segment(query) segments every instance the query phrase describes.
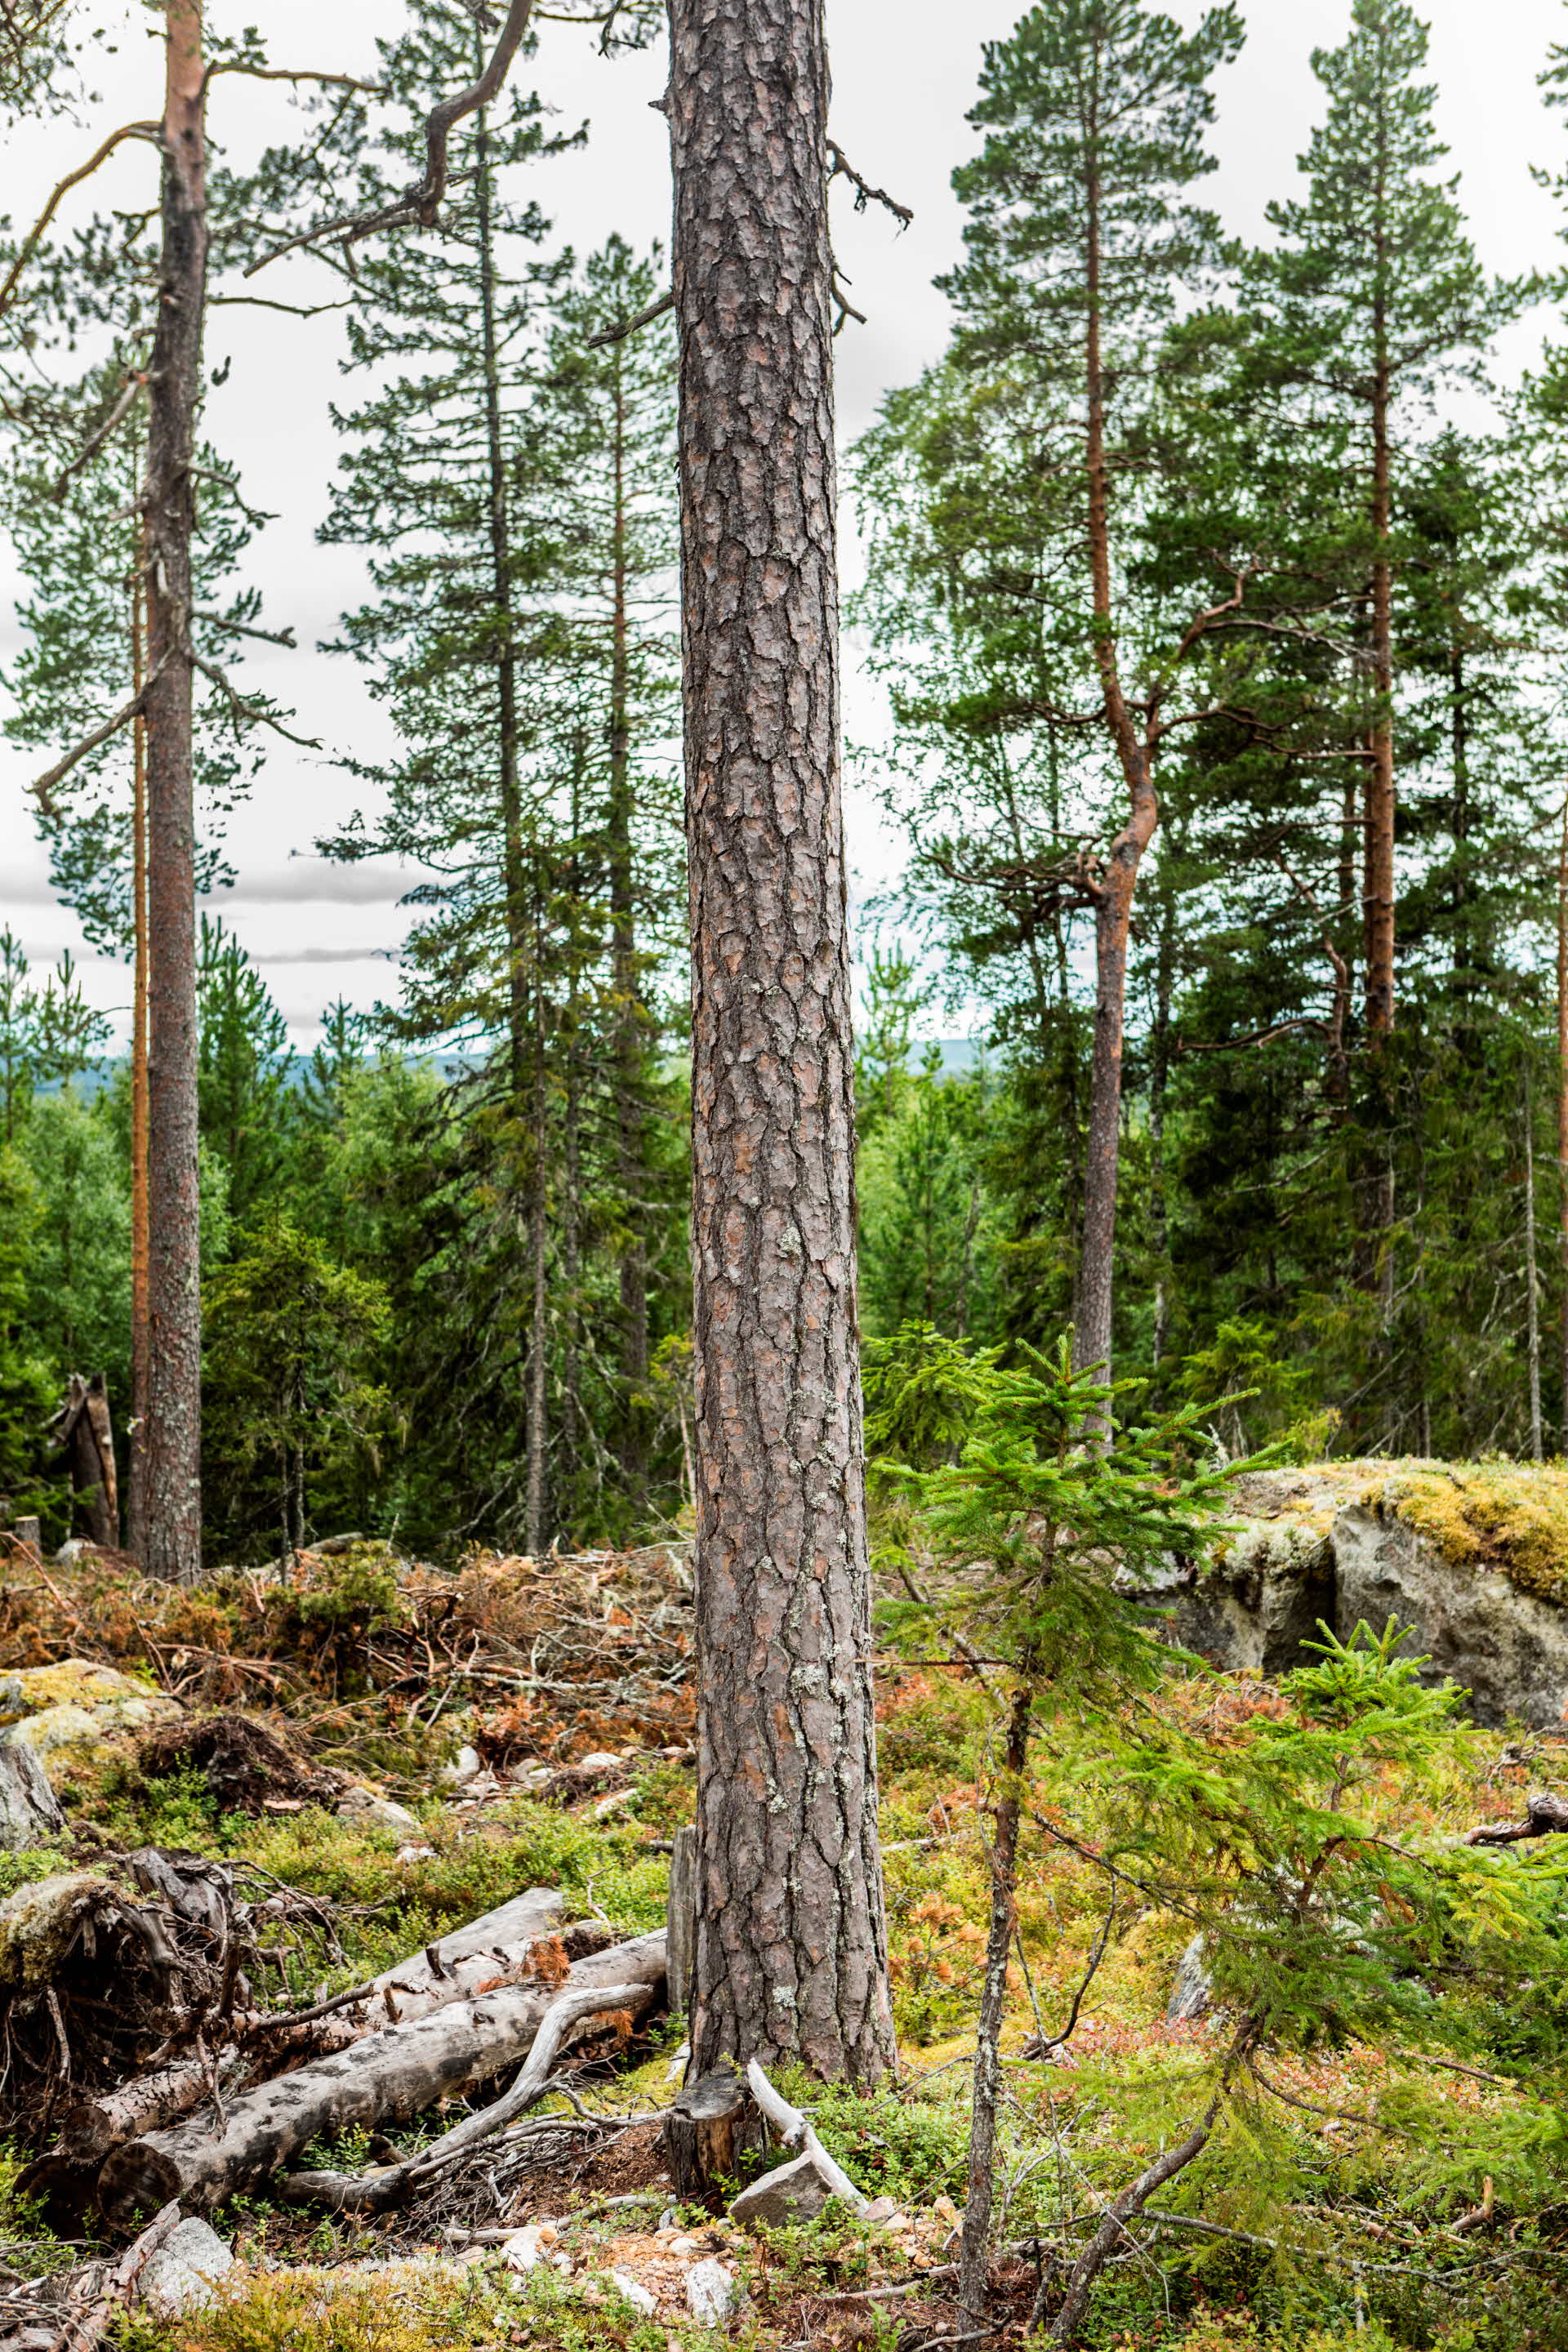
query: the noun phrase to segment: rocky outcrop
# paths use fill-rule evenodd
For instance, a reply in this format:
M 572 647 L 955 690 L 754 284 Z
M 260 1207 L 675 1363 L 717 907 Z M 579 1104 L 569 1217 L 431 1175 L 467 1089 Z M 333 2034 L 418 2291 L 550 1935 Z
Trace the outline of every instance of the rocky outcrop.
M 1269 1474 L 1242 1481 L 1237 1498 L 1247 1520 L 1201 1571 L 1174 1570 L 1159 1599 L 1174 1641 L 1226 1669 L 1277 1675 L 1306 1661 L 1323 1624 L 1344 1641 L 1363 1621 L 1380 1633 L 1391 1617 L 1408 1628 L 1406 1651 L 1426 1660 L 1421 1678 L 1436 1684 L 1450 1679 L 1467 1692 L 1477 1721 L 1492 1726 L 1518 1717 L 1533 1727 L 1557 1727 L 1568 1713 L 1568 1487 L 1562 1473 L 1515 1466 L 1352 1463 Z

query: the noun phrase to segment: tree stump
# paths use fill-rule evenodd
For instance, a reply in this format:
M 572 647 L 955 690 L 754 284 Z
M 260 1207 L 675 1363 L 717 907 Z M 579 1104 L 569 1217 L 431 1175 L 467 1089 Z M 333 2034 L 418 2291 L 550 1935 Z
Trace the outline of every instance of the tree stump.
M 689 2014 L 694 1984 L 696 1923 L 696 1832 L 689 1826 L 675 1831 L 669 1874 L 667 1915 L 667 1990 L 670 2012 Z
M 727 2064 L 689 2084 L 680 2094 L 667 2117 L 663 2137 L 670 2173 L 678 2200 L 698 2200 L 741 2180 L 744 2158 L 767 2152 L 767 2125 L 752 2100 L 745 2082 Z

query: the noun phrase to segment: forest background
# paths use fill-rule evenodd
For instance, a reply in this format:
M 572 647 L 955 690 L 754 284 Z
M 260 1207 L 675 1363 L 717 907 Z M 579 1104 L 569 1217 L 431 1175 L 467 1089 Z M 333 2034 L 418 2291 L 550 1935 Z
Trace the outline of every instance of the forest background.
M 562 256 L 571 202 L 607 147 L 660 186 L 661 123 L 542 156 L 540 143 L 647 100 L 657 66 L 595 58 L 590 37 L 552 26 L 549 121 L 523 89 L 483 132 L 491 149 L 449 234 L 342 279 L 321 263 L 296 267 L 276 299 L 350 306 L 313 320 L 215 311 L 207 562 L 235 626 L 321 636 L 340 651 L 313 659 L 260 641 L 235 668 L 296 734 L 324 739 L 307 763 L 263 727 L 208 714 L 208 843 L 239 874 L 326 841 L 345 856 L 304 887 L 369 896 L 400 867 L 417 883 L 405 957 L 380 1012 L 339 1001 L 303 1060 L 290 1024 L 233 932 L 209 931 L 203 954 L 208 1539 L 216 1553 L 347 1523 L 448 1549 L 478 1533 L 587 1541 L 675 1514 L 689 1475 L 681 936 L 674 706 L 672 379 L 666 323 L 595 352 L 589 339 L 659 286 L 646 194 Z M 1328 397 L 1312 336 L 1350 346 L 1364 287 L 1332 282 L 1345 246 L 1328 216 L 1270 227 L 1258 194 L 1290 204 L 1306 184 L 1289 171 L 1334 96 L 1305 69 L 1310 30 L 1254 26 L 1239 64 L 1218 20 L 1168 66 L 1198 104 L 1212 68 L 1225 169 L 1198 186 L 1222 215 L 1135 270 L 1124 310 L 1113 564 L 1132 667 L 1159 677 L 1184 631 L 1171 616 L 1245 538 L 1261 579 L 1243 692 L 1194 664 L 1203 687 L 1160 785 L 1165 799 L 1131 923 L 1112 1288 L 1118 1373 L 1174 1398 L 1258 1387 L 1234 1443 L 1287 1432 L 1300 1450 L 1554 1451 L 1568 1355 L 1557 1220 L 1561 404 L 1552 264 L 1560 205 L 1539 189 L 1533 249 L 1513 236 L 1531 164 L 1560 169 L 1563 118 L 1528 101 L 1557 12 L 1511 10 L 1479 87 L 1529 54 L 1484 188 L 1489 236 L 1471 253 L 1473 170 L 1454 205 L 1413 19 L 1390 8 L 1417 256 L 1403 284 L 1414 356 L 1394 401 L 1392 686 L 1373 674 L 1366 452 L 1345 369 Z M 1122 779 L 1071 689 L 1082 680 L 1079 517 L 1018 484 L 1041 394 L 1071 408 L 974 243 L 954 289 L 960 333 L 944 362 L 947 299 L 929 286 L 995 195 L 983 172 L 963 190 L 945 253 L 849 205 L 838 236 L 852 300 L 870 314 L 840 340 L 847 468 L 862 551 L 855 798 L 871 844 L 862 872 L 860 1063 L 863 1320 L 875 1336 L 914 1318 L 971 1342 L 1046 1342 L 1080 1315 L 1096 909 L 1083 872 L 1121 821 Z M 5 1475 L 15 1496 L 49 1499 L 26 1435 L 71 1370 L 100 1369 L 124 1393 L 130 1279 L 128 1101 L 112 1040 L 13 940 L 0 997 L 7 1160 L 0 1279 L 8 1329 Z M 124 684 L 126 558 L 106 557 L 135 462 L 133 415 L 58 499 L 35 436 L 18 439 L 7 495 L 21 625 L 5 648 L 8 767 L 25 782 Z M 104 413 L 136 241 L 105 190 L 62 217 L 33 324 L 57 373 Z M 499 951 L 507 659 L 496 660 L 495 593 L 452 593 L 494 556 L 479 464 L 493 389 L 505 445 L 511 616 L 529 635 L 511 726 L 532 943 L 525 986 Z M 111 957 L 122 942 L 127 744 L 83 764 L 43 845 L 52 888 Z M 388 61 L 386 106 L 317 117 L 342 171 L 394 173 L 410 105 L 451 78 L 452 11 L 413 8 L 413 40 Z M 1397 1013 L 1390 1043 L 1370 998 L 1362 786 L 1380 724 L 1392 737 L 1395 786 Z M 272 503 L 220 438 L 229 383 L 264 408 L 323 484 L 310 516 L 289 484 L 284 562 L 246 509 Z M 945 132 L 858 160 L 918 213 L 954 155 L 979 20 L 950 78 L 924 50 L 920 118 Z M 837 28 L 839 119 L 877 123 L 885 61 L 866 26 Z M 482 366 L 486 185 L 497 208 L 494 365 Z M 338 901 L 305 900 L 306 958 L 342 953 Z M 235 141 L 236 219 L 281 199 Z M 1141 160 L 1166 221 L 1189 202 L 1183 164 Z M 321 681 L 357 675 L 371 717 L 345 722 Z M 983 1049 L 953 1067 L 921 1042 L 956 1026 Z M 320 366 L 345 333 L 357 365 L 340 383 Z M 279 58 L 315 28 L 264 27 Z M 1325 8 L 1321 37 L 1337 43 L 1346 12 Z

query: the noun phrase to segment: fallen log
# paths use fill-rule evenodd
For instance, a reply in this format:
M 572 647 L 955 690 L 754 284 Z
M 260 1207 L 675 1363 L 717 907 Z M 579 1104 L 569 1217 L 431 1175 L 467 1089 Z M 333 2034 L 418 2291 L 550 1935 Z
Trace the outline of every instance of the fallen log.
M 1497 1823 L 1479 1826 L 1468 1832 L 1466 1842 L 1471 1845 L 1500 1845 L 1547 1835 L 1568 1833 L 1568 1800 L 1550 1792 L 1534 1791 L 1526 1800 L 1526 1819 L 1522 1824 Z
M 279 2189 L 288 2202 L 323 2202 L 338 2210 L 385 2210 L 403 2200 L 476 2145 L 493 2137 L 539 2101 L 552 2086 L 553 2064 L 568 2035 L 585 2019 L 644 2006 L 648 1989 L 642 1982 L 630 1980 L 607 1986 L 580 1986 L 558 1994 L 543 2015 L 521 2073 L 510 2088 L 489 2105 L 465 2117 L 437 2139 L 403 2162 L 363 2174 L 322 2170 L 285 2176 Z
M 228 2097 L 222 2116 L 211 2109 L 170 2128 L 140 2135 L 110 2154 L 98 2179 L 98 2198 L 106 2219 L 121 2224 L 176 2197 L 187 2211 L 205 2211 L 231 2194 L 269 2179 L 315 2137 L 412 2116 L 489 2078 L 524 2058 L 555 1996 L 556 1989 L 527 1984 L 499 1988 L 469 2000 L 452 2001 Z M 573 1964 L 563 1990 L 632 1984 L 641 1990 L 636 2009 L 650 2007 L 665 1976 L 665 1937 L 662 1931 L 585 1958 Z

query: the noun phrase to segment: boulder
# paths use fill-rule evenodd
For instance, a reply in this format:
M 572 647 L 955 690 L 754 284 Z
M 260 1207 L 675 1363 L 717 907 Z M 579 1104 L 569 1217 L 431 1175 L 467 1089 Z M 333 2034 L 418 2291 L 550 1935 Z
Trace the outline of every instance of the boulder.
M 199 2216 L 182 2219 L 163 2246 L 149 2259 L 138 2286 L 139 2300 L 159 2317 L 169 2322 L 186 2314 L 209 2307 L 216 2299 L 216 2284 L 233 2268 L 235 2258 L 229 2246 Z
M 657 2296 L 633 2274 L 624 2269 L 613 2268 L 609 2273 L 610 2281 L 626 2301 L 646 2316 L 654 2316 L 658 2308 Z
M 0 1677 L 0 1727 L 24 1725 L 62 1707 L 79 1710 L 91 1718 L 98 1738 L 108 1738 L 181 1718 L 184 1711 L 178 1701 L 140 1679 L 93 1661 L 69 1658 L 48 1664 L 14 1671 Z
M 1568 1471 L 1519 1465 L 1349 1462 L 1261 1475 L 1239 1481 L 1236 1501 L 1247 1518 L 1200 1570 L 1175 1561 L 1144 1592 L 1167 1621 L 1173 1641 L 1205 1655 L 1221 1669 L 1276 1675 L 1309 1661 L 1324 1623 L 1344 1641 L 1363 1621 L 1380 1633 L 1391 1616 L 1408 1628 L 1406 1653 L 1427 1659 L 1422 1679 L 1434 1684 L 1450 1679 L 1467 1692 L 1471 1714 L 1485 1726 L 1518 1717 L 1535 1728 L 1555 1728 L 1568 1714 Z
M 808 2222 L 821 2213 L 836 2192 L 808 2153 L 763 2175 L 740 2192 L 729 2208 L 730 2218 L 739 2224 L 780 2229 Z
M 1333 1533 L 1337 1581 L 1334 1629 L 1342 1641 L 1362 1620 L 1380 1632 L 1391 1616 L 1414 1629 L 1404 1645 L 1408 1654 L 1424 1654 L 1423 1682 L 1451 1679 L 1468 1693 L 1471 1711 L 1479 1724 L 1495 1727 L 1516 1716 L 1535 1727 L 1558 1727 L 1568 1710 L 1568 1608 L 1524 1589 L 1499 1567 L 1448 1558 L 1433 1540 L 1392 1512 L 1354 1505 L 1339 1513 Z

